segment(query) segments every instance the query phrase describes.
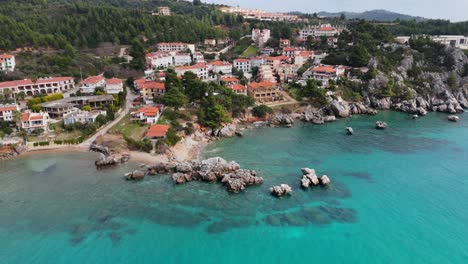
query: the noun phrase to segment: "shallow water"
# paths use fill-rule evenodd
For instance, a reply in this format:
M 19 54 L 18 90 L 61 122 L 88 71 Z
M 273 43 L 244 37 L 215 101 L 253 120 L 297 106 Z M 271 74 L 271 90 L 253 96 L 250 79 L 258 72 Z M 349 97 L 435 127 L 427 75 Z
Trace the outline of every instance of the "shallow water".
M 468 263 L 468 123 L 464 114 L 459 123 L 448 123 L 444 114 L 434 114 L 415 120 L 402 113 L 384 112 L 375 117 L 360 116 L 321 126 L 299 123 L 293 128 L 265 128 L 246 131 L 244 137 L 222 140 L 210 145 L 204 153 L 205 157 L 219 156 L 239 162 L 243 168 L 254 169 L 265 178 L 261 186 L 248 187 L 242 194 L 229 194 L 221 184 L 193 182 L 180 186 L 174 185 L 168 176 L 146 177 L 144 181 L 135 183 L 123 181 L 123 174 L 138 166 L 130 163 L 113 169 L 95 170 L 93 163 L 97 155 L 88 153 L 52 154 L 26 157 L 0 164 L 0 263 L 282 263 L 309 263 L 314 261 L 332 263 Z M 301 167 L 314 167 L 318 174 L 327 174 L 333 182 L 328 188 L 299 189 Z M 288 183 L 295 190 L 291 197 L 278 199 L 268 195 L 269 186 Z M 376 120 L 387 120 L 390 129 L 379 131 L 372 127 Z M 343 129 L 351 125 L 356 133 L 352 136 L 346 136 Z

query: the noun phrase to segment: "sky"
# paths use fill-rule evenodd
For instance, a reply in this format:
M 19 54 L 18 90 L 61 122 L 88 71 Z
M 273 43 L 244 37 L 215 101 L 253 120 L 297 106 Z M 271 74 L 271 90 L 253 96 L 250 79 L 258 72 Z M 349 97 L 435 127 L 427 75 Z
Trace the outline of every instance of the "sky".
M 448 19 L 452 21 L 468 21 L 468 0 L 376 0 L 287 0 L 289 1 L 281 0 L 202 0 L 202 2 L 213 3 L 219 3 L 234 6 L 240 6 L 246 8 L 252 8 L 279 12 L 298 11 L 312 13 L 322 11 L 336 12 L 343 11 L 361 12 L 366 10 L 381 9 L 400 13 L 429 18 L 437 18 Z

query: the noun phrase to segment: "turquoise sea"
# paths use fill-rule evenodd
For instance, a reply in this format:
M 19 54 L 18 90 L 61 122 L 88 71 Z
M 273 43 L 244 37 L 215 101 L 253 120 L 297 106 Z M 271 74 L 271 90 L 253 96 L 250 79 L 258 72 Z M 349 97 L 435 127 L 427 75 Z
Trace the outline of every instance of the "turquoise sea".
M 298 122 L 293 128 L 263 128 L 246 131 L 244 137 L 221 140 L 210 145 L 204 153 L 205 157 L 218 156 L 237 161 L 244 168 L 257 170 L 265 179 L 262 185 L 248 188 L 242 194 L 229 194 L 221 184 L 193 182 L 179 186 L 174 185 L 169 176 L 150 176 L 139 182 L 123 181 L 123 174 L 139 166 L 131 163 L 110 169 L 96 170 L 93 164 L 96 155 L 92 153 L 42 154 L 0 163 L 0 263 L 262 263 L 468 263 L 468 115 L 462 115 L 459 123 L 448 123 L 445 114 L 433 114 L 414 120 L 401 113 L 383 112 L 376 116 L 359 116 L 320 126 Z M 315 168 L 318 174 L 327 174 L 333 181 L 328 188 L 299 189 L 301 167 Z M 286 183 L 294 187 L 292 196 L 279 199 L 270 196 L 268 190 L 271 186 Z M 382 131 L 374 129 L 375 120 L 386 120 L 390 128 Z M 348 136 L 343 132 L 346 126 L 353 126 L 356 135 Z

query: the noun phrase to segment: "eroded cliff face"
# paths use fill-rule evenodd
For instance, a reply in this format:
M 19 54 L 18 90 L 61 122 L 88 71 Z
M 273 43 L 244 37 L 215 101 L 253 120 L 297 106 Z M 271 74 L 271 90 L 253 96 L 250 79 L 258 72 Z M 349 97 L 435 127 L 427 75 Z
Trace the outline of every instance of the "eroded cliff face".
M 446 47 L 444 56 L 439 56 L 440 64 L 445 67 L 435 67 L 417 52 L 408 48 L 405 49 L 405 55 L 396 69 L 388 73 L 377 71 L 377 75 L 368 82 L 368 89 L 364 93 L 363 104 L 369 107 L 383 110 L 390 109 L 415 114 L 420 114 L 424 115 L 427 111 L 435 111 L 452 113 L 463 112 L 468 106 L 468 77 L 466 73 L 468 62 L 468 58 L 464 52 L 456 48 Z M 370 68 L 377 68 L 378 61 L 374 59 L 369 64 Z

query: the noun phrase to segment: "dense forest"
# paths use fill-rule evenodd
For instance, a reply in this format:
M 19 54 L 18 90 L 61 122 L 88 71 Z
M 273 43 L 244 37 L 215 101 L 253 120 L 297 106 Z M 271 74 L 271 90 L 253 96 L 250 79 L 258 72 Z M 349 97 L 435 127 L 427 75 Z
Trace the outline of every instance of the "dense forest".
M 2 35 L 0 42 L 0 49 L 7 50 L 28 46 L 41 47 L 65 48 L 67 44 L 77 47 L 95 47 L 101 42 L 112 42 L 116 44 L 131 44 L 131 41 L 137 37 L 145 37 L 152 41 L 177 41 L 194 42 L 201 41 L 206 38 L 215 38 L 224 37 L 230 35 L 224 26 L 236 26 L 241 24 L 243 19 L 234 15 L 222 13 L 210 5 L 194 6 L 190 3 L 178 3 L 179 8 L 174 9 L 180 13 L 190 13 L 190 15 L 154 16 L 147 13 L 152 9 L 122 8 L 123 4 L 132 1 L 91 1 L 69 0 L 13 0 L 0 2 L 0 31 Z

